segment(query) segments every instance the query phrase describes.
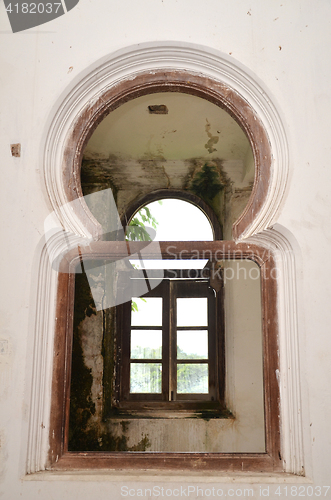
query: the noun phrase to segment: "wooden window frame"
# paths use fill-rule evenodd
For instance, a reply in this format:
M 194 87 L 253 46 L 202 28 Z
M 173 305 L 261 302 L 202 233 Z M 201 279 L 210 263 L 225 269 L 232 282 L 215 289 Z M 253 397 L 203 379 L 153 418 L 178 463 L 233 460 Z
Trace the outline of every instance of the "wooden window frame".
M 224 405 L 224 330 L 223 297 L 223 287 L 217 293 L 210 287 L 209 268 L 201 270 L 193 269 L 197 278 L 187 280 L 187 276 L 192 276 L 191 270 L 165 270 L 163 282 L 143 297 L 163 297 L 163 319 L 161 328 L 163 342 L 162 359 L 153 361 L 162 363 L 162 392 L 156 394 L 130 393 L 130 357 L 131 301 L 117 307 L 117 323 L 118 327 L 117 342 L 120 347 L 117 359 L 117 381 L 116 386 L 118 390 L 115 398 L 119 403 L 115 406 L 124 415 L 133 410 L 143 416 L 150 415 L 149 410 L 164 410 L 163 417 L 171 417 L 173 410 L 189 413 L 193 411 L 207 411 L 212 419 L 213 415 L 220 417 L 222 412 L 227 415 Z M 176 297 L 204 297 L 208 298 L 208 358 L 201 363 L 207 363 L 209 368 L 209 391 L 205 394 L 177 394 L 176 385 L 176 365 L 183 362 L 177 360 L 176 345 L 176 308 L 175 301 Z M 178 279 L 170 279 L 175 276 L 182 277 Z M 188 327 L 194 331 L 195 326 Z M 148 271 L 148 276 L 152 275 Z
M 197 467 L 201 471 L 282 471 L 282 465 L 280 443 L 280 428 L 279 387 L 277 377 L 279 371 L 278 348 L 277 293 L 277 281 L 275 277 L 276 264 L 272 251 L 261 246 L 247 243 L 236 243 L 232 241 L 213 241 L 211 242 L 170 242 L 150 243 L 144 251 L 145 258 L 156 259 L 159 255 L 159 248 L 164 259 L 181 258 L 184 252 L 187 259 L 204 258 L 211 253 L 215 260 L 235 259 L 250 259 L 260 266 L 261 280 L 263 349 L 264 400 L 266 446 L 264 453 L 214 453 L 112 452 L 68 452 L 68 433 L 69 417 L 72 334 L 74 287 L 74 269 L 82 255 L 97 258 L 122 258 L 136 254 L 145 246 L 143 242 L 96 242 L 85 248 L 80 248 L 80 255 L 75 251 L 70 252 L 63 261 L 63 267 L 59 275 L 56 334 L 55 340 L 52 391 L 50 437 L 50 446 L 48 466 L 51 470 L 105 469 L 190 470 Z

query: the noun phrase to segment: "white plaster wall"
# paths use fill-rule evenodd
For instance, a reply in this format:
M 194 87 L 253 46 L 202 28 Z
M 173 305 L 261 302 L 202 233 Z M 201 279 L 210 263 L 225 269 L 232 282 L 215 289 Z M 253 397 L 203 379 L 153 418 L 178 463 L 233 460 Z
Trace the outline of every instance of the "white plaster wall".
M 242 260 L 232 261 L 224 261 L 224 296 L 226 385 L 225 398 L 227 407 L 236 416 L 230 434 L 231 451 L 264 452 L 265 447 L 263 383 L 263 357 L 260 270 L 255 262 Z
M 277 221 L 288 230 L 295 250 L 298 284 L 298 316 L 305 470 L 314 487 L 330 485 L 331 451 L 331 392 L 330 385 L 331 325 L 329 254 L 331 245 L 330 214 L 331 145 L 330 140 L 331 87 L 330 38 L 331 3 L 327 0 L 293 0 L 285 2 L 270 0 L 206 0 L 123 0 L 119 2 L 82 0 L 71 12 L 45 25 L 13 35 L 2 2 L 0 6 L 1 81 L 1 202 L 2 218 L 1 300 L 0 393 L 1 398 L 0 419 L 0 494 L 6 500 L 64 499 L 94 499 L 97 490 L 98 499 L 121 498 L 121 486 L 135 478 L 134 488 L 155 484 L 170 487 L 197 483 L 198 479 L 157 476 L 137 479 L 132 475 L 119 475 L 110 482 L 103 476 L 96 477 L 86 475 L 68 481 L 53 475 L 53 481 L 40 475 L 40 481 L 24 479 L 28 433 L 36 290 L 44 219 L 51 210 L 42 176 L 43 146 L 53 115 L 63 98 L 84 75 L 88 74 L 90 65 L 123 47 L 148 41 L 174 40 L 204 45 L 230 55 L 263 83 L 282 117 L 289 144 L 290 170 L 287 193 Z M 255 480 L 254 495 L 260 497 L 260 485 L 278 479 L 237 477 L 241 487 Z M 203 479 L 212 483 L 223 480 L 222 489 L 233 487 L 233 477 L 209 477 Z M 10 156 L 10 143 L 22 144 L 21 159 Z M 269 498 L 275 498 L 277 483 L 269 485 Z M 306 480 L 299 477 L 299 485 Z

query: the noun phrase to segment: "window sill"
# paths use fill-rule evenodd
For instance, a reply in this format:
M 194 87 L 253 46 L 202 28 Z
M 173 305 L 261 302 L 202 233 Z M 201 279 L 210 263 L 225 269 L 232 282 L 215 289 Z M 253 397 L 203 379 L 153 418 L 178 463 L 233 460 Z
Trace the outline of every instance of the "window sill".
M 152 472 L 144 470 L 126 469 L 128 470 L 86 470 L 82 471 L 74 470 L 70 471 L 60 470 L 47 470 L 25 475 L 22 479 L 28 481 L 67 481 L 98 482 L 102 481 L 107 482 L 123 482 L 125 479 L 125 484 L 139 481 L 150 482 L 165 482 L 170 483 L 174 482 L 191 483 L 204 483 L 208 484 L 213 483 L 219 484 L 220 483 L 240 484 L 244 483 L 251 484 L 311 484 L 314 482 L 309 478 L 284 472 L 262 472 L 258 473 L 250 472 L 236 472 L 234 473 L 206 471 L 202 474 L 198 471 L 172 471 L 170 475 L 168 471 L 156 470 Z
M 163 418 L 172 419 L 185 418 L 210 420 L 211 419 L 235 419 L 234 415 L 227 409 L 223 407 L 220 403 L 207 401 L 205 402 L 177 402 L 138 402 L 129 402 L 121 403 L 119 407 L 112 409 L 106 418 L 113 419 L 119 418 L 124 419 L 142 418 L 149 419 L 165 419 Z

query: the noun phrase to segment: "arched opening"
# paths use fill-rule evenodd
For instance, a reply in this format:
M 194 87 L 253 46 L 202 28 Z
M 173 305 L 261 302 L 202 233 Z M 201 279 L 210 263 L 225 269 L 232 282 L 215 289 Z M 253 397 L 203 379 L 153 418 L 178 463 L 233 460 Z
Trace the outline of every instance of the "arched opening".
M 254 181 L 258 185 L 258 176 L 255 170 L 254 153 L 246 133 L 228 111 L 198 94 L 193 95 L 184 88 L 169 92 L 169 89 L 136 97 L 133 95 L 130 100 L 110 111 L 94 130 L 82 152 L 82 161 L 80 174 L 82 194 L 87 195 L 99 190 L 111 187 L 120 217 L 140 200 L 161 189 L 168 197 L 175 191 L 178 196 L 195 198 L 197 203 L 206 206 L 223 230 L 216 235 L 216 239 L 232 239 L 232 225 L 243 213 L 252 193 Z M 107 212 L 106 200 L 103 213 L 96 207 L 89 207 L 98 221 L 102 224 Z
M 125 262 L 94 261 L 93 256 L 83 264 L 87 275 L 76 274 L 70 414 L 67 444 L 69 452 L 93 451 L 116 452 L 122 451 L 163 452 L 228 452 L 265 452 L 265 422 L 264 418 L 260 270 L 255 262 L 242 262 L 240 267 L 231 257 L 218 259 L 209 248 L 210 242 L 222 241 L 223 229 L 231 238 L 233 222 L 245 208 L 252 192 L 255 174 L 253 153 L 247 136 L 233 118 L 222 108 L 198 96 L 177 92 L 162 92 L 136 97 L 111 111 L 95 129 L 86 145 L 82 158 L 81 185 L 88 207 L 101 226 L 104 240 L 114 239 L 106 230 L 114 214 L 114 199 L 128 242 L 162 241 L 171 257 L 172 241 L 180 248 L 171 258 L 144 258 L 140 252 Z M 198 258 L 194 246 L 197 241 L 203 245 L 205 259 Z M 241 346 L 247 336 L 251 355 L 245 356 Z M 124 296 L 110 307 L 106 296 L 111 293 L 113 297 Z M 182 245 L 191 241 L 193 253 L 189 258 Z M 156 235 L 151 239 L 147 225 L 154 226 Z M 126 424 L 121 431 L 120 417 Z M 244 386 L 248 376 L 251 386 Z M 245 403 L 244 392 L 251 402 Z M 255 280 L 249 277 L 256 270 Z M 233 321 L 238 314 L 242 320 Z M 85 372 L 86 386 L 82 387 Z
M 192 203 L 189 203 L 181 199 L 177 199 L 173 197 L 159 199 L 143 205 L 139 209 L 129 220 L 129 226 L 133 223 L 135 218 L 142 212 L 147 209 L 154 219 L 156 232 L 154 240 L 157 241 L 211 241 L 215 239 L 213 227 L 207 217 L 202 210 Z M 144 219 L 140 221 L 144 224 Z
M 105 92 L 101 99 L 91 105 L 80 117 L 66 146 L 63 182 L 66 200 L 78 200 L 82 208 L 75 208 L 74 225 L 82 225 L 95 236 L 101 236 L 103 223 L 102 211 L 107 205 L 106 199 L 101 205 L 100 217 L 96 206 L 89 206 L 90 212 L 79 196 L 83 193 L 102 192 L 107 185 L 103 182 L 90 191 L 83 191 L 89 183 L 88 177 L 81 184 L 79 174 L 84 148 L 92 134 L 104 117 L 122 104 L 141 96 L 154 94 L 158 92 L 181 92 L 200 97 L 228 111 L 242 127 L 252 146 L 255 167 L 254 182 L 246 207 L 233 226 L 233 234 L 237 237 L 254 225 L 263 213 L 270 176 L 271 157 L 269 143 L 263 126 L 245 100 L 226 86 L 210 78 L 203 78 L 192 74 L 189 78 L 185 72 L 173 71 L 166 74 L 156 71 L 151 75 L 139 75 L 121 82 Z M 159 244 L 162 257 L 168 259 L 175 258 L 185 250 L 185 259 L 203 257 L 206 250 L 210 252 L 211 258 L 219 262 L 231 261 L 229 268 L 238 257 L 238 250 L 242 258 L 249 260 L 260 269 L 262 285 L 258 292 L 262 294 L 263 338 L 263 366 L 264 388 L 262 392 L 262 411 L 264 415 L 262 425 L 262 446 L 256 451 L 242 448 L 237 452 L 220 450 L 210 453 L 210 449 L 200 449 L 196 447 L 179 455 L 171 450 L 158 452 L 157 459 L 141 451 L 148 441 L 144 438 L 142 443 L 134 444 L 132 450 L 137 452 L 133 460 L 126 453 L 120 457 L 112 452 L 98 459 L 104 464 L 140 468 L 146 463 L 148 468 L 158 467 L 161 463 L 169 468 L 178 467 L 190 468 L 203 452 L 205 461 L 202 468 L 224 470 L 233 467 L 238 470 L 246 470 L 261 466 L 265 470 L 275 470 L 280 468 L 279 437 L 278 386 L 275 376 L 278 365 L 277 351 L 277 318 L 273 313 L 276 309 L 276 284 L 271 281 L 266 285 L 268 279 L 275 266 L 273 256 L 262 253 L 265 247 L 241 242 L 215 240 L 206 247 L 205 242 L 188 242 L 182 246 L 176 241 L 171 257 L 164 242 Z M 80 462 L 80 456 L 68 451 L 68 412 L 70 407 L 66 404 L 66 415 L 60 420 L 56 419 L 50 424 L 54 432 L 50 434 L 51 449 L 50 460 L 54 468 L 66 467 L 75 461 Z M 83 250 L 90 256 L 105 259 L 118 259 L 123 253 L 125 246 L 112 241 L 100 241 Z M 54 373 L 63 373 L 63 363 L 69 363 L 71 331 L 70 326 L 65 335 L 68 342 L 68 351 L 55 359 Z M 225 231 L 229 231 L 231 217 L 226 217 L 226 210 L 216 216 Z M 54 381 L 53 408 L 61 408 L 61 392 Z M 121 196 L 116 200 L 120 215 L 124 215 L 128 207 Z M 60 303 L 73 298 L 73 282 L 69 275 L 69 286 L 66 298 L 62 295 Z M 108 433 L 108 442 L 123 443 L 121 435 Z M 151 245 L 149 259 L 155 259 L 157 254 L 155 245 Z M 206 165 L 211 171 L 219 177 L 216 165 Z M 130 248 L 137 253 L 143 248 L 138 243 Z M 69 393 L 67 376 L 64 391 L 67 402 Z M 218 191 L 219 201 L 217 208 L 221 209 L 224 199 Z M 131 200 L 132 205 L 144 192 L 135 194 Z M 61 291 L 65 289 L 65 280 L 61 278 Z M 93 462 L 92 455 L 87 454 L 86 459 L 91 461 L 90 467 Z M 198 167 L 204 175 L 208 169 L 203 172 L 204 164 Z M 108 374 L 114 370 L 114 366 L 110 366 Z M 57 461 L 57 449 L 61 460 Z M 59 437 L 64 432 L 64 441 Z M 69 307 L 69 319 L 72 311 Z M 260 175 L 263 167 L 264 176 Z
M 168 198 L 161 198 L 146 204 L 142 204 L 138 210 L 127 220 L 126 230 L 126 235 L 129 240 L 133 241 L 137 239 L 150 239 L 149 235 L 143 234 L 146 232 L 145 225 L 152 226 L 155 231 L 152 236 L 154 241 L 213 241 L 221 229 L 216 218 L 214 217 L 216 225 L 215 229 L 205 213 L 193 203 L 185 201 L 182 199 L 170 197 L 176 195 L 167 191 Z M 166 269 L 173 266 L 170 261 L 162 260 L 148 261 L 148 267 L 158 269 Z M 202 269 L 208 263 L 208 259 L 196 259 L 194 263 L 194 269 Z M 183 269 L 189 269 L 193 265 L 188 261 L 182 260 L 176 262 L 176 266 Z M 134 265 L 141 267 L 140 263 L 136 260 Z M 159 197 L 161 192 L 152 195 Z M 127 219 L 127 213 L 124 217 Z

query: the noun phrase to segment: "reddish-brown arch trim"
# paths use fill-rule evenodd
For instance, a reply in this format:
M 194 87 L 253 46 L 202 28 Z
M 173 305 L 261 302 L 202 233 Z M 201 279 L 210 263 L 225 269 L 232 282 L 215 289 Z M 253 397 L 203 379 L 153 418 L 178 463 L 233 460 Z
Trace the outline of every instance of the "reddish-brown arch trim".
M 251 107 L 237 92 L 220 82 L 207 77 L 185 71 L 170 70 L 168 71 L 156 71 L 152 73 L 142 73 L 133 78 L 124 80 L 108 89 L 92 104 L 85 109 L 75 124 L 65 147 L 63 175 L 63 183 L 67 200 L 71 201 L 83 195 L 80 180 L 81 161 L 86 144 L 99 123 L 112 111 L 124 103 L 139 96 L 160 92 L 181 92 L 204 98 L 225 110 L 236 120 L 247 136 L 252 147 L 255 163 L 255 179 L 251 195 L 247 205 L 239 218 L 233 225 L 233 232 L 234 238 L 238 238 L 252 223 L 260 211 L 265 202 L 271 177 L 271 152 L 267 133 L 259 118 Z M 87 229 L 94 234 L 100 230 L 94 219 L 83 208 L 78 215 Z

